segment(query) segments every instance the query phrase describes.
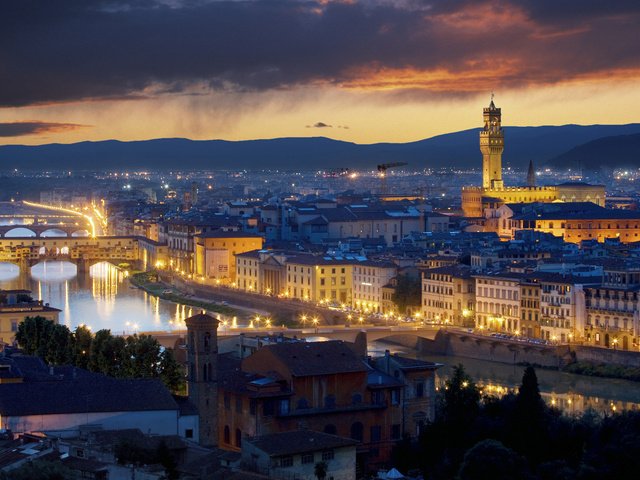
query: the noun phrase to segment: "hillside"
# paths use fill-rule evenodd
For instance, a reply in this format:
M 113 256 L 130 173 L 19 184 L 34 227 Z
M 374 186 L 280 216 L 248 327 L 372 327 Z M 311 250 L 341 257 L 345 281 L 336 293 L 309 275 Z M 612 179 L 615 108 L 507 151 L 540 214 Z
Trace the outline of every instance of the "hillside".
M 640 133 L 635 134 L 611 136 L 600 138 L 575 147 L 564 153 L 550 160 L 547 164 L 554 167 L 573 168 L 580 168 L 584 170 L 600 170 L 604 165 L 608 168 L 618 168 L 623 167 L 640 168 Z
M 345 167 L 356 168 L 374 168 L 379 162 L 406 161 L 412 169 L 455 165 L 463 168 L 479 166 L 481 157 L 478 146 L 478 129 L 471 129 L 408 143 L 383 143 L 364 145 L 318 137 L 235 141 L 214 140 L 198 141 L 176 138 L 123 142 L 114 140 L 68 144 L 51 144 L 36 146 L 10 145 L 0 147 L 0 169 L 24 169 L 47 170 L 52 168 L 90 170 L 100 166 L 107 169 L 139 168 L 168 169 L 270 169 L 300 169 L 302 165 L 310 169 Z M 622 125 L 505 127 L 505 153 L 503 159 L 505 165 L 524 169 L 531 158 L 538 164 L 556 158 L 574 148 L 602 137 L 640 134 L 640 124 Z

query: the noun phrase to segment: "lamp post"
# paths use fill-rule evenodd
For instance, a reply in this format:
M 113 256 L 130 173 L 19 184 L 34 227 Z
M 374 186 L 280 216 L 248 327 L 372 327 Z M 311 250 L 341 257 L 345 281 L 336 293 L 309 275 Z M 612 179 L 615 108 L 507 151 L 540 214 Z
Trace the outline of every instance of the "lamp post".
M 315 332 L 317 335 L 318 331 L 318 327 L 319 319 L 316 317 L 314 317 L 312 321 L 313 324 L 315 328 Z

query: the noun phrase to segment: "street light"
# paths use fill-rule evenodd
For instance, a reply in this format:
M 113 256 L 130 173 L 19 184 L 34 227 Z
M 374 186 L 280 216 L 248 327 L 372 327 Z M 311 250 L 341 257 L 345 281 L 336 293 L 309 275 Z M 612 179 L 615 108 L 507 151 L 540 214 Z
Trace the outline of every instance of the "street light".
M 315 332 L 317 335 L 318 331 L 318 327 L 319 319 L 316 317 L 314 317 L 312 321 L 313 324 L 315 328 Z

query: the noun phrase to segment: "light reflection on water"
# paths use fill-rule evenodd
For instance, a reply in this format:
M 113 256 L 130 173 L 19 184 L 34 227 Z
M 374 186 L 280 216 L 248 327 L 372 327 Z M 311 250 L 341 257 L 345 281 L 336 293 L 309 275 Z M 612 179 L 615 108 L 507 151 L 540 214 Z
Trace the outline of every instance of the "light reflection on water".
M 108 263 L 100 263 L 92 267 L 89 273 L 77 273 L 76 266 L 68 262 L 46 261 L 32 267 L 30 273 L 22 272 L 16 264 L 0 263 L 0 289 L 30 289 L 34 297 L 60 309 L 60 323 L 73 329 L 80 324 L 86 324 L 96 331 L 100 329 L 109 329 L 116 333 L 131 333 L 137 331 L 171 330 L 184 328 L 184 320 L 195 312 L 191 307 L 164 301 L 152 296 L 141 290 L 132 288 L 126 279 L 123 271 Z
M 579 414 L 590 408 L 596 411 L 608 413 L 630 410 L 640 410 L 640 383 L 617 379 L 592 377 L 542 369 L 536 369 L 541 394 L 545 401 L 569 414 Z M 392 353 L 397 353 L 411 357 L 443 364 L 436 374 L 436 386 L 441 387 L 450 376 L 454 366 L 461 363 L 469 375 L 485 393 L 498 396 L 508 393 L 517 393 L 525 367 L 467 358 L 426 355 L 421 354 L 410 348 L 382 342 L 371 342 L 368 347 L 370 355 L 378 356 L 384 354 L 384 350 L 389 349 Z

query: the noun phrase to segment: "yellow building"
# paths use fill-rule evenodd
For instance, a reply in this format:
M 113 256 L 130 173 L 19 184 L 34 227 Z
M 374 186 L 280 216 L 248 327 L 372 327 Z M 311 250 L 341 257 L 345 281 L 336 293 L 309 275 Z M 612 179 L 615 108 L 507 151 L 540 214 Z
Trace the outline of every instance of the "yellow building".
M 286 265 L 286 294 L 293 298 L 317 302 L 325 301 L 338 304 L 350 304 L 352 300 L 352 277 L 353 261 L 340 260 L 330 257 L 322 257 L 311 255 L 301 255 L 288 258 Z
M 486 216 L 487 210 L 495 209 L 506 203 L 557 202 L 591 202 L 604 207 L 605 197 L 605 190 L 603 185 L 592 185 L 574 182 L 551 186 L 536 186 L 531 164 L 526 186 L 505 186 L 502 177 L 502 155 L 504 148 L 504 132 L 501 126 L 501 109 L 496 107 L 492 99 L 489 107 L 483 109 L 484 126 L 480 133 L 480 147 L 483 157 L 483 179 L 481 187 L 476 186 L 462 187 L 462 208 L 465 216 L 471 218 L 482 218 Z
M 26 317 L 34 317 L 39 316 L 52 321 L 58 324 L 60 310 L 49 306 L 41 301 L 32 300 L 30 290 L 6 290 L 0 292 L 0 343 L 7 344 L 11 344 L 14 342 L 16 333 L 19 325 Z
M 263 245 L 263 238 L 255 234 L 231 231 L 216 231 L 205 233 L 195 236 L 194 246 L 195 250 L 195 274 L 199 277 L 218 283 L 236 283 L 236 255 L 242 253 L 260 249 Z

